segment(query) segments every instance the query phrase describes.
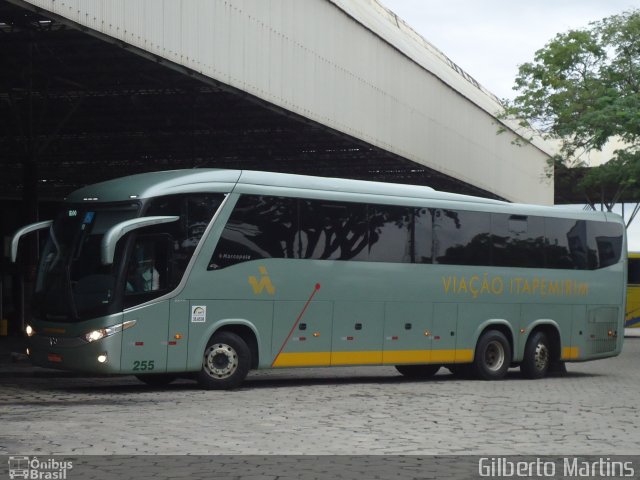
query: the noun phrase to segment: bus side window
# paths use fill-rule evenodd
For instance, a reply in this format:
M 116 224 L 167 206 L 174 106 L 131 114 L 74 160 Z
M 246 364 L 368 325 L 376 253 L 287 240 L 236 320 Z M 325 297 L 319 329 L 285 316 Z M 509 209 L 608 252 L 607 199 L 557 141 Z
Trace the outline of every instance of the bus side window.
M 546 268 L 559 269 L 586 269 L 586 224 L 583 222 L 578 222 L 574 220 L 561 218 L 545 218 L 545 229 L 546 243 L 545 248 Z
M 223 193 L 194 193 L 170 195 L 154 198 L 151 202 L 145 214 L 149 216 L 158 215 L 175 215 L 181 217 L 178 221 L 156 227 L 150 227 L 144 231 L 157 233 L 164 232 L 170 236 L 172 243 L 169 258 L 169 267 L 170 277 L 168 281 L 168 288 L 175 288 L 180 282 L 195 250 L 202 238 L 213 216 L 219 207 L 224 197 Z
M 136 239 L 127 267 L 125 293 L 127 296 L 166 291 L 168 289 L 169 273 L 169 265 L 168 261 L 170 244 L 170 239 L 168 235 L 139 235 Z
M 370 244 L 369 261 L 404 263 L 412 263 L 414 256 L 414 239 L 415 229 L 413 208 L 388 205 L 372 205 L 369 209 L 369 238 Z
M 208 266 L 208 270 L 221 269 L 243 262 L 266 258 L 299 258 L 298 215 L 297 200 L 292 198 L 248 195 L 243 195 L 239 199 L 222 233 Z
M 485 212 L 462 211 L 441 209 L 434 210 L 433 225 L 434 263 L 442 264 L 465 265 L 486 265 L 490 255 L 490 214 Z
M 540 268 L 544 268 L 544 221 L 542 217 L 504 214 L 495 214 L 491 215 L 492 250 L 491 254 L 492 266 Z
M 640 258 L 628 258 L 628 284 L 640 285 Z
M 316 200 L 300 200 L 300 228 L 301 258 L 329 260 L 345 260 L 366 261 L 368 257 L 369 236 L 368 205 L 359 203 Z
M 426 208 L 416 208 L 414 211 L 414 229 L 412 238 L 414 255 L 413 260 L 414 263 L 425 263 L 430 264 L 433 260 L 433 245 L 432 230 L 434 210 Z
M 616 264 L 620 259 L 622 248 L 622 239 L 623 233 L 621 225 L 617 223 L 601 222 L 588 222 L 587 228 L 589 261 L 589 268 L 593 269 L 602 268 Z

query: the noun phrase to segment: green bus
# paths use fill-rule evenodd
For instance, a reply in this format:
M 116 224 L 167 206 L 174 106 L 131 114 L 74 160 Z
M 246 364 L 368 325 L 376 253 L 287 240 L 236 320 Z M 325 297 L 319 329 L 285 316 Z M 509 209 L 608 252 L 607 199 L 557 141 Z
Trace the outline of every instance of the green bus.
M 140 174 L 85 187 L 69 195 L 56 219 L 23 227 L 13 236 L 12 256 L 15 260 L 21 236 L 48 227 L 49 238 L 41 253 L 35 286 L 33 316 L 27 328 L 32 363 L 46 367 L 109 374 L 132 374 L 151 385 L 162 385 L 180 377 L 195 377 L 204 388 L 225 389 L 239 386 L 251 369 L 360 365 L 392 365 L 408 377 L 427 378 L 443 367 L 490 381 L 504 378 L 509 368 L 518 366 L 526 378 L 541 378 L 557 363 L 598 359 L 620 354 L 623 340 L 626 275 L 626 242 L 623 221 L 615 214 L 569 211 L 548 207 L 524 205 L 436 191 L 427 187 L 239 170 L 194 169 Z

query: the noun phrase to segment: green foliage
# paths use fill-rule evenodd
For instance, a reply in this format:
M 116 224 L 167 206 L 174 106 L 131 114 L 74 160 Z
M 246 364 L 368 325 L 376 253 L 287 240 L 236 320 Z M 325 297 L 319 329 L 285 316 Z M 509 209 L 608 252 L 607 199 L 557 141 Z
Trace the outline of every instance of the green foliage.
M 618 202 L 628 198 L 640 199 L 640 153 L 626 150 L 619 150 L 617 155 L 606 163 L 597 167 L 586 169 L 584 175 L 577 186 L 584 191 L 588 202 L 593 206 L 593 200 L 599 198 L 609 211 Z
M 599 149 L 611 138 L 617 136 L 637 150 L 640 133 L 640 9 L 592 23 L 588 30 L 575 30 L 559 34 L 542 49 L 536 52 L 534 61 L 520 66 L 514 89 L 519 93 L 513 102 L 507 102 L 507 114 L 527 119 L 529 124 L 552 138 L 556 138 L 564 142 L 565 160 L 571 160 L 575 154 L 585 150 Z
M 568 167 L 581 166 L 580 155 L 593 150 L 600 150 L 610 140 L 620 141 L 622 146 L 606 164 L 588 171 L 579 185 L 587 192 L 600 191 L 613 192 L 608 204 L 633 191 L 640 197 L 640 10 L 633 10 L 592 23 L 585 30 L 575 30 L 559 34 L 536 53 L 533 62 L 520 65 L 514 88 L 518 94 L 512 102 L 507 101 L 504 117 L 524 118 L 527 126 L 541 132 L 545 137 L 558 140 L 561 146 L 559 156 L 560 164 Z

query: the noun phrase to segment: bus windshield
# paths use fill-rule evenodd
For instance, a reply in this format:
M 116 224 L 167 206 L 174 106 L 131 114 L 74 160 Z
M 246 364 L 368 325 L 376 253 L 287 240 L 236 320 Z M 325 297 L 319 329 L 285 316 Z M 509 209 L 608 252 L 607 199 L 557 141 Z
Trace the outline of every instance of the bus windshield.
M 96 205 L 71 205 L 61 212 L 53 224 L 39 263 L 34 294 L 34 313 L 43 320 L 62 322 L 70 322 L 108 313 L 115 296 L 116 273 L 120 263 L 116 254 L 116 262 L 112 265 L 102 265 L 100 261 L 100 246 L 103 235 L 115 224 L 136 217 L 141 208 L 139 203 L 128 202 Z

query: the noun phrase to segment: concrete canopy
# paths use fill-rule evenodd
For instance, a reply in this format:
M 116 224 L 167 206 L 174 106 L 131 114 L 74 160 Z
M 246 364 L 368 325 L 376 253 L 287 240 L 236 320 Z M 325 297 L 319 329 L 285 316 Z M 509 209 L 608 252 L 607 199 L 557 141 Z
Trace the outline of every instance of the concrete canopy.
M 3 43 L 0 88 L 4 152 L 2 190 L 5 197 L 19 196 L 24 184 L 36 182 L 41 197 L 59 198 L 80 185 L 135 172 L 198 166 L 244 168 L 426 184 L 438 189 L 532 203 L 552 203 L 553 185 L 542 180 L 548 154 L 540 144 L 519 148 L 512 144 L 517 135 L 512 131 L 496 136 L 499 103 L 458 67 L 373 0 L 164 1 L 36 0 L 0 1 L 0 37 Z

